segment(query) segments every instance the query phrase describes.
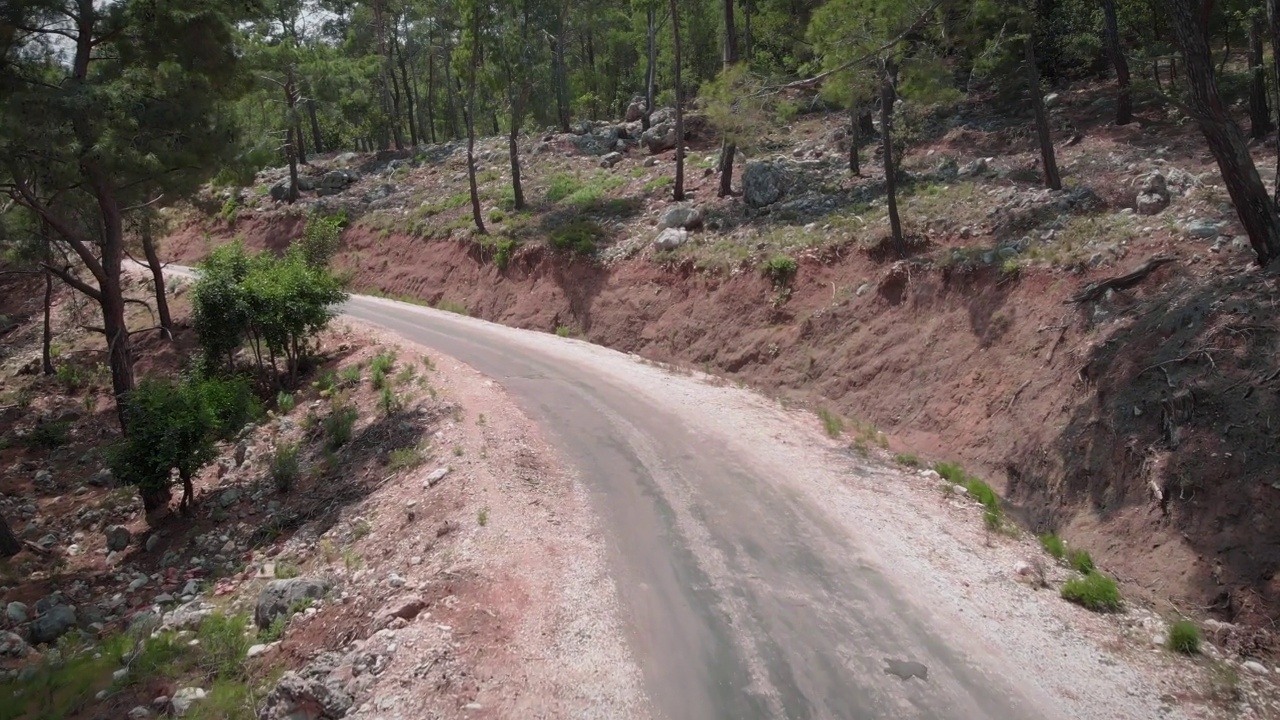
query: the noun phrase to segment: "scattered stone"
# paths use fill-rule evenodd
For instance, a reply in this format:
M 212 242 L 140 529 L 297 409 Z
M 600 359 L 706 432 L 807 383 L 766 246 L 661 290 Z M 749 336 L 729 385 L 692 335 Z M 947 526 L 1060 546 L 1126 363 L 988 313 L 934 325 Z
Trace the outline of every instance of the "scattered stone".
M 386 581 L 388 586 L 395 588 L 400 588 L 404 586 L 406 582 L 404 578 L 393 572 L 389 574 Z
M 145 542 L 145 550 L 148 552 L 153 552 L 158 545 L 160 539 L 158 533 L 152 532 L 147 538 Z
M 260 593 L 255 610 L 255 623 L 261 628 L 266 628 L 278 617 L 286 615 L 295 604 L 306 599 L 317 600 L 323 598 L 330 586 L 324 579 L 303 577 L 284 580 L 274 580 L 268 583 Z
M 119 525 L 112 525 L 105 530 L 107 547 L 111 551 L 124 551 L 128 546 L 132 538 L 130 531 L 126 527 Z
M 0 631 L 0 656 L 18 657 L 22 657 L 26 654 L 28 647 L 22 637 L 14 633 L 5 631 Z
M 650 156 L 650 157 L 645 158 L 642 164 L 645 167 L 653 167 L 659 164 L 659 160 L 655 157 Z
M 1226 226 L 1226 223 L 1218 220 L 1204 219 L 1196 219 L 1186 224 L 1185 228 L 1186 232 L 1194 237 L 1205 239 L 1215 237 L 1220 234 Z
M 173 715 L 180 717 L 185 716 L 195 702 L 202 700 L 207 696 L 207 692 L 201 688 L 195 687 L 188 687 L 177 690 L 169 701 L 171 706 Z
M 349 693 L 334 684 L 327 684 L 316 678 L 305 677 L 295 672 L 287 672 L 272 691 L 268 694 L 258 716 L 259 720 L 310 720 L 335 719 L 344 717 L 355 702 Z
M 644 101 L 638 99 L 631 102 L 628 107 L 623 118 L 627 122 L 635 122 L 642 119 L 646 109 L 646 105 Z
M 986 175 L 990 170 L 988 162 L 985 158 L 979 158 L 959 168 L 959 175 L 972 177 Z
M 624 155 L 620 152 L 614 151 L 608 153 L 601 158 L 599 166 L 603 168 L 611 168 L 623 159 Z
M 1024 561 L 1020 560 L 1014 563 L 1013 569 L 1014 573 L 1019 576 L 1028 576 L 1032 574 L 1033 569 L 1031 565 Z
M 659 229 L 664 230 L 670 228 L 681 228 L 690 230 L 700 227 L 703 223 L 703 215 L 699 208 L 690 204 L 682 203 L 669 207 L 663 214 L 659 223 Z
M 1156 171 L 1143 176 L 1139 192 L 1136 201 L 1136 211 L 1142 215 L 1155 215 L 1167 208 L 1170 203 L 1171 196 L 1166 178 L 1163 173 Z
M 128 584 L 128 592 L 135 592 L 146 586 L 150 579 L 144 575 L 140 575 Z
M 688 231 L 682 228 L 667 228 L 660 233 L 654 240 L 654 248 L 660 250 L 673 250 L 685 244 L 688 240 Z
M 9 620 L 16 624 L 25 623 L 29 618 L 29 609 L 27 605 L 17 601 L 9 603 L 6 608 L 6 615 Z
M 483 706 L 479 703 L 473 702 L 465 705 L 462 709 L 469 711 L 475 711 L 483 709 Z
M 111 469 L 102 469 L 95 473 L 87 480 L 87 484 L 97 487 L 111 487 L 114 483 L 114 478 Z
M 945 156 L 938 164 L 935 170 L 935 177 L 944 182 L 953 182 L 958 179 L 960 172 L 959 164 L 956 158 L 951 156 Z
M 197 628 L 204 619 L 210 615 L 215 609 L 213 605 L 194 600 L 183 604 L 163 616 L 163 625 L 167 627 L 180 630 Z
M 656 154 L 676 147 L 676 134 L 674 122 L 662 122 L 651 125 L 650 129 L 641 133 L 640 142 L 648 149 L 651 154 Z
M 160 604 L 172 603 L 175 599 L 173 595 L 168 593 L 165 593 L 158 595 L 154 598 L 154 602 Z
M 198 593 L 200 581 L 194 578 L 187 581 L 182 590 L 182 595 L 194 595 Z
M 1252 673 L 1260 675 L 1266 675 L 1270 672 L 1267 667 L 1255 660 L 1248 660 L 1243 663 L 1242 667 Z
M 57 543 L 57 538 L 54 534 L 50 533 L 37 540 L 37 545 L 46 550 L 47 550 Z
M 449 474 L 451 468 L 443 467 L 433 471 L 425 477 L 423 487 L 428 488 L 433 487 L 440 482 L 443 478 Z
M 113 672 L 112 677 L 114 682 L 120 682 L 127 678 L 129 672 L 127 668 L 119 668 Z
M 241 498 L 241 491 L 237 488 L 232 487 L 228 489 L 221 494 L 218 501 L 221 507 L 226 508 L 236 503 Z
M 75 607 L 59 604 L 42 613 L 30 623 L 30 635 L 32 644 L 49 643 L 53 642 L 75 626 L 77 621 Z
M 1058 93 L 1050 93 L 1044 96 L 1043 101 L 1044 107 L 1047 109 L 1051 109 L 1055 107 L 1059 104 L 1060 96 Z
M 270 647 L 266 644 L 255 644 L 250 647 L 247 652 L 247 657 L 250 658 L 256 657 L 266 652 Z
M 145 720 L 151 717 L 151 713 L 149 709 L 143 706 L 136 706 L 127 712 L 127 716 L 129 720 Z
M 781 199 L 785 193 L 785 172 L 781 166 L 774 163 L 759 161 L 752 161 L 745 164 L 742 177 L 743 197 L 748 205 L 758 208 L 767 206 Z

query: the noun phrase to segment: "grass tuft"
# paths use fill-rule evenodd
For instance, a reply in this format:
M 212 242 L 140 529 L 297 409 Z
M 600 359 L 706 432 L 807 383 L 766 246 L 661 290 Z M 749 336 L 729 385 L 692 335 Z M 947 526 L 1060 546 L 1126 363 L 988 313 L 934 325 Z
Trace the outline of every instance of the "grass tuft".
M 1079 549 L 1073 549 L 1068 554 L 1068 562 L 1071 568 L 1081 573 L 1085 574 L 1092 573 L 1095 569 L 1095 565 L 1090 555 L 1087 551 Z
M 1040 536 L 1039 540 L 1042 547 L 1048 554 L 1059 560 L 1063 559 L 1066 555 L 1067 550 L 1065 542 L 1060 537 L 1055 534 L 1047 534 Z
M 1063 598 L 1095 612 L 1115 612 L 1121 609 L 1121 598 L 1116 583 L 1112 578 L 1097 572 L 1092 572 L 1070 580 L 1062 586 L 1060 593 Z
M 1190 655 L 1199 654 L 1201 639 L 1199 629 L 1194 623 L 1185 620 L 1176 622 L 1171 626 L 1167 642 L 1168 649 L 1183 654 Z
M 923 464 L 918 455 L 907 453 L 895 455 L 894 459 L 897 463 L 906 467 L 917 468 L 921 467 Z
M 818 408 L 817 413 L 823 425 L 825 431 L 831 438 L 837 438 L 844 432 L 844 421 L 840 416 L 831 412 L 825 408 Z

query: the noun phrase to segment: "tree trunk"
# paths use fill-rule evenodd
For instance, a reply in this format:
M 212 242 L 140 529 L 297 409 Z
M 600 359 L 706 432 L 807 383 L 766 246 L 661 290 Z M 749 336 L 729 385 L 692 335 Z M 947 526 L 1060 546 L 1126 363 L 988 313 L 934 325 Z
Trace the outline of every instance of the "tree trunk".
M 1034 110 L 1037 134 L 1040 146 L 1042 162 L 1044 166 L 1044 182 L 1046 187 L 1052 190 L 1059 190 L 1063 187 L 1056 161 L 1049 120 L 1041 91 L 1039 74 L 1034 51 L 1034 42 L 1030 34 L 1024 41 L 1026 71 L 1029 96 Z
M 651 126 L 651 114 L 654 109 L 656 98 L 657 49 L 656 38 L 657 26 L 656 15 L 657 11 L 656 6 L 651 5 L 647 11 L 647 58 L 645 86 L 645 110 L 642 117 L 642 130 L 649 130 Z
M 1251 136 L 1259 140 L 1266 138 L 1271 130 L 1271 121 L 1264 61 L 1264 45 L 1263 36 L 1266 31 L 1266 19 L 1260 14 L 1255 13 L 1250 25 L 1249 46 L 1249 54 L 1250 90 L 1249 97 Z
M 673 36 L 675 108 L 676 164 L 673 197 L 675 201 L 684 201 L 684 133 L 683 110 L 683 92 L 681 82 L 681 70 L 682 56 L 679 29 L 678 6 L 678 0 L 670 0 L 671 18 Z
M 1116 11 L 1115 0 L 1102 0 L 1104 15 L 1104 35 L 1108 54 L 1116 74 L 1118 91 L 1116 125 L 1124 125 L 1132 122 L 1132 98 L 1130 70 L 1121 45 Z
M 849 158 L 849 170 L 852 175 L 860 176 L 859 149 L 861 135 L 860 131 L 859 110 L 858 104 L 851 100 L 849 109 L 850 113 Z
M 427 106 L 428 121 L 427 123 L 430 143 L 433 144 L 437 143 L 435 113 L 436 104 L 435 89 L 435 53 L 433 48 L 430 48 L 431 38 L 429 34 L 428 39 L 428 44 L 429 50 L 427 54 L 428 66 L 428 91 Z
M 51 307 L 53 292 L 53 275 L 47 269 L 44 274 L 45 278 L 45 285 L 43 307 L 42 363 L 42 371 L 44 375 L 54 375 L 56 370 L 52 361 L 51 342 L 52 338 L 51 317 Z
M 173 324 L 167 300 L 163 267 L 159 257 L 152 234 L 151 221 L 150 215 L 144 209 L 141 221 L 141 241 L 144 254 L 152 274 L 154 286 L 157 312 L 160 324 L 164 334 L 168 339 L 173 339 Z
M 11 557 L 19 553 L 22 549 L 22 545 L 12 531 L 6 519 L 0 515 L 0 557 Z
M 744 57 L 749 65 L 753 57 L 753 43 L 752 26 L 751 22 L 752 18 L 752 4 L 751 0 L 743 0 L 744 20 Z
M 566 34 L 566 16 L 569 10 L 567 1 L 561 3 L 557 19 L 557 34 L 555 40 L 554 60 L 557 107 L 561 131 L 565 133 L 570 132 L 570 109 L 569 92 L 565 56 Z
M 734 5 L 737 0 L 723 0 L 725 32 L 723 55 L 724 68 L 726 72 L 732 69 L 738 62 L 737 41 L 737 34 L 734 16 Z M 732 177 L 736 145 L 726 138 L 722 139 L 720 161 L 720 180 L 718 192 L 719 197 L 724 197 L 732 195 Z
M 106 285 L 102 289 L 100 305 L 103 313 L 103 326 L 108 346 L 108 364 L 112 378 L 113 392 L 122 429 L 126 433 L 124 409 L 128 396 L 134 388 L 133 362 L 129 332 L 127 327 L 121 281 L 121 261 L 119 257 L 109 261 L 104 251 L 103 265 L 105 270 L 109 265 L 114 265 L 114 271 L 107 270 Z
M 1173 22 L 1177 42 L 1182 52 L 1184 70 L 1190 91 L 1191 109 L 1215 159 L 1241 222 L 1248 234 L 1259 264 L 1265 266 L 1280 253 L 1280 218 L 1254 164 L 1242 132 L 1223 105 L 1214 77 L 1207 30 L 1202 21 L 1200 0 L 1169 0 L 1167 5 Z
M 481 28 L 479 12 L 472 9 L 472 40 L 474 44 L 470 51 L 467 85 L 468 94 L 464 113 L 467 135 L 467 167 L 470 197 L 474 222 L 479 233 L 486 234 L 476 177 L 474 148 L 475 142 L 475 131 L 474 116 L 478 67 L 481 60 L 479 41 Z
M 906 257 L 906 245 L 897 204 L 896 191 L 897 176 L 892 139 L 892 117 L 895 98 L 895 91 L 892 80 L 893 70 L 891 62 L 885 60 L 881 67 L 880 97 L 881 101 L 881 126 L 882 146 L 887 202 L 893 242 L 901 256 Z
M 411 145 L 416 147 L 419 143 L 419 131 L 415 118 L 415 105 L 406 61 L 402 48 L 397 44 L 397 55 L 406 106 L 406 117 L 408 124 Z
M 298 95 L 296 87 L 296 80 L 293 67 L 289 66 L 286 71 L 285 83 L 283 88 L 286 99 L 286 141 L 285 150 L 289 171 L 290 183 L 286 199 L 288 203 L 293 204 L 298 199 L 299 193 L 297 177 L 298 148 L 297 143 L 297 127 L 296 116 Z
M 1273 57 L 1273 74 L 1277 92 L 1276 99 L 1276 107 L 1280 110 L 1280 0 L 1267 0 L 1267 13 Z M 1277 157 L 1275 183 L 1273 186 L 1275 195 L 1275 202 L 1280 205 L 1280 123 L 1277 123 Z
M 512 115 L 509 136 L 509 153 L 512 176 L 512 185 L 515 210 L 523 210 L 525 206 L 521 180 L 521 170 L 519 158 L 518 141 L 519 130 L 523 116 L 523 100 L 517 96 L 512 96 Z
M 461 136 L 461 132 L 458 126 L 457 120 L 458 116 L 458 109 L 457 94 L 451 74 L 451 57 L 446 57 L 442 63 L 444 70 L 444 76 L 446 92 L 447 108 L 449 114 L 448 121 L 451 136 L 456 140 Z
M 317 154 L 325 152 L 321 131 L 319 123 L 314 99 L 308 98 L 305 103 L 306 110 L 312 135 L 312 151 Z
M 286 199 L 288 203 L 292 204 L 297 201 L 299 195 L 298 182 L 297 159 L 294 142 L 295 136 L 295 131 L 292 125 L 286 130 L 286 153 L 289 172 L 290 183 Z

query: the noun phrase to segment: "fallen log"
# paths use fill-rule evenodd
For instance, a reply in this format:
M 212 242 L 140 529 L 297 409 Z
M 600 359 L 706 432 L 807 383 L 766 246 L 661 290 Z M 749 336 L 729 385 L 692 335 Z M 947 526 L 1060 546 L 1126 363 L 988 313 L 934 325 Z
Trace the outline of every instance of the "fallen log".
M 1134 287 L 1144 280 L 1151 272 L 1163 265 L 1173 262 L 1178 258 L 1170 256 L 1156 256 L 1148 260 L 1131 272 L 1115 277 L 1092 283 L 1065 302 L 1067 304 L 1076 304 L 1096 300 L 1103 296 L 1108 290 L 1122 290 Z

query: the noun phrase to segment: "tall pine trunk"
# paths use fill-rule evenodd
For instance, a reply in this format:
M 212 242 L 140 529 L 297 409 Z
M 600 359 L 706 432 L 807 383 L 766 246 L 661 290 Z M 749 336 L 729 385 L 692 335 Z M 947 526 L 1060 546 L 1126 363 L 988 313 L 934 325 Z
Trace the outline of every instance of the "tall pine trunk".
M 892 140 L 892 118 L 896 94 L 893 84 L 893 67 L 891 61 L 883 61 L 881 65 L 880 97 L 881 103 L 881 125 L 882 149 L 888 211 L 893 241 L 901 256 L 906 257 L 906 244 L 896 198 L 897 180 L 897 171 Z
M 1183 68 L 1190 91 L 1190 103 L 1195 119 L 1216 161 L 1240 220 L 1245 228 L 1260 265 L 1266 265 L 1280 253 L 1280 221 L 1274 201 L 1268 194 L 1251 156 L 1242 132 L 1223 104 L 1214 75 L 1207 28 L 1204 24 L 1200 0 L 1168 0 L 1167 6 L 1174 25 L 1176 40 L 1183 57 Z
M 521 94 L 513 93 L 511 100 L 511 124 L 508 138 L 510 163 L 512 175 L 512 185 L 515 211 L 523 210 L 525 206 L 521 178 L 521 170 L 519 158 L 518 139 L 520 127 L 522 123 L 525 102 Z
M 734 16 L 734 5 L 737 0 L 723 0 L 725 32 L 723 55 L 724 70 L 728 72 L 738 63 L 737 40 L 737 34 Z M 720 161 L 720 180 L 718 192 L 719 197 L 725 197 L 732 194 L 732 177 L 736 145 L 726 137 L 722 141 Z
M 1276 99 L 1276 107 L 1280 110 L 1280 0 L 1267 0 L 1266 8 L 1269 28 L 1270 39 L 1273 56 L 1273 79 L 1277 92 Z M 1280 204 L 1280 123 L 1277 123 L 1277 157 L 1275 183 L 1273 187 L 1275 203 Z
M 1127 60 L 1124 54 L 1120 39 L 1115 0 L 1102 0 L 1104 15 L 1104 33 L 1107 52 L 1116 74 L 1118 90 L 1116 120 L 1116 125 L 1124 125 L 1132 122 L 1133 108 L 1131 85 L 1131 76 Z
M 683 92 L 681 80 L 681 72 L 682 56 L 679 29 L 678 0 L 670 0 L 671 18 L 673 36 L 675 108 L 676 164 L 673 197 L 676 201 L 684 201 L 684 133 L 683 110 Z
M 860 130 L 859 105 L 851 99 L 849 108 L 850 116 L 849 157 L 849 170 L 852 175 L 858 176 L 861 175 L 859 157 L 859 148 L 861 136 Z
M 473 22 L 471 39 L 474 45 L 471 49 L 468 66 L 467 89 L 467 98 L 464 113 L 467 135 L 467 167 L 469 188 L 473 219 L 478 233 L 483 234 L 487 233 L 483 220 L 475 169 L 475 126 L 474 119 L 478 66 L 481 60 L 481 54 L 479 46 L 481 25 L 479 13 L 473 9 L 471 13 Z
M 647 11 L 646 22 L 646 64 L 645 87 L 645 108 L 642 118 L 642 128 L 647 131 L 651 126 L 651 117 L 656 99 L 657 45 L 656 39 L 657 25 L 656 15 L 657 11 L 656 6 L 650 5 Z
M 308 98 L 305 102 L 305 108 L 308 116 L 310 128 L 312 135 L 312 151 L 317 154 L 325 152 L 325 148 L 323 141 L 314 99 Z
M 53 259 L 51 230 L 47 221 L 41 217 L 40 223 L 42 236 L 44 245 L 43 252 L 45 267 L 44 273 L 45 285 L 43 301 L 42 352 L 42 371 L 44 375 L 54 375 L 56 370 L 52 360 L 52 334 L 51 309 L 54 288 L 53 274 L 48 268 Z
M 1264 61 L 1264 45 L 1263 36 L 1266 31 L 1266 19 L 1260 14 L 1255 14 L 1250 24 L 1249 47 L 1249 58 L 1250 88 L 1249 99 L 1251 135 L 1254 139 L 1263 140 L 1271 132 L 1271 121 Z
M 565 133 L 570 132 L 570 107 L 567 71 L 565 56 L 567 37 L 566 16 L 569 10 L 567 0 L 560 3 L 557 19 L 557 30 L 554 42 L 554 64 L 558 118 L 561 131 Z
M 1029 96 L 1033 107 L 1044 172 L 1044 182 L 1046 187 L 1052 190 L 1060 190 L 1062 186 L 1061 177 L 1057 165 L 1048 116 L 1040 86 L 1040 79 L 1034 49 L 1034 39 L 1029 34 L 1024 41 L 1026 76 Z
M 162 264 L 157 251 L 152 231 L 152 219 L 149 212 L 144 210 L 140 222 L 142 248 L 153 278 L 156 306 L 160 324 L 165 337 L 173 339 L 173 324 L 167 300 L 165 281 Z

